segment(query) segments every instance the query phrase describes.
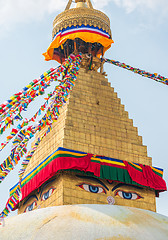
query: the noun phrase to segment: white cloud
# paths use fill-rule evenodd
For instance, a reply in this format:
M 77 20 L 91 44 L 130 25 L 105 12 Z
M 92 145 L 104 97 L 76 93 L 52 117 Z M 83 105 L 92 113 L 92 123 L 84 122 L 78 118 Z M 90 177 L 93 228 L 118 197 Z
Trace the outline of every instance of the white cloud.
M 10 30 L 16 23 L 21 22 L 23 23 L 26 22 L 40 21 L 46 14 L 50 14 L 54 12 L 59 11 L 64 9 L 66 5 L 67 0 L 0 0 L 0 32 L 1 34 L 8 30 Z
M 93 0 L 94 5 L 101 8 L 107 5 L 111 2 L 115 3 L 118 7 L 124 8 L 127 13 L 130 13 L 136 10 L 143 12 L 150 11 L 155 12 L 166 15 L 167 13 L 168 15 L 168 0 Z
M 94 5 L 97 8 L 101 9 L 106 6 L 110 6 L 112 10 L 113 8 L 114 3 L 118 8 L 123 8 L 126 14 L 131 14 L 136 13 L 139 20 L 137 23 L 138 30 L 150 29 L 154 29 L 156 26 L 160 26 L 163 23 L 167 23 L 168 19 L 168 0 L 93 0 Z
M 62 11 L 65 7 L 68 1 L 69 0 L 0 0 L 0 37 L 5 32 L 11 30 L 17 23 L 22 22 L 22 23 L 29 22 L 39 21 L 47 15 L 58 11 Z M 131 13 L 134 11 L 139 11 L 144 14 L 148 15 L 149 14 L 154 13 L 158 16 L 165 17 L 163 16 L 168 16 L 168 0 L 92 0 L 93 4 L 97 9 L 101 9 L 111 3 L 116 4 L 119 8 L 124 8 L 127 13 Z
M 101 9 L 106 6 L 112 1 L 110 0 L 91 0 L 91 1 L 96 9 Z
M 122 7 L 126 10 L 127 13 L 130 13 L 136 10 L 143 11 L 150 11 L 159 13 L 160 11 L 160 14 L 164 14 L 168 13 L 168 1 L 166 0 L 113 0 L 113 1 L 117 6 Z

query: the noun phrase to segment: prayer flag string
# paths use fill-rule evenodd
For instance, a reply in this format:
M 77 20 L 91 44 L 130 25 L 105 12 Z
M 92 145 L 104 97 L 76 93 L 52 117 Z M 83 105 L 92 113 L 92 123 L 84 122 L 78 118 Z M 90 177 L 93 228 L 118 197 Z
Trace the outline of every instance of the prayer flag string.
M 106 58 L 102 58 L 102 62 L 104 61 L 120 67 L 126 69 L 142 76 L 145 77 L 149 78 L 161 83 L 168 85 L 168 78 L 166 78 L 156 73 L 152 73 L 154 74 L 145 71 L 138 68 L 135 68 L 125 64 L 126 63 L 122 63 L 118 61 L 112 60 Z
M 29 120 L 26 118 L 15 128 L 13 128 L 9 136 L 7 136 L 6 141 L 3 143 L 1 143 L 0 150 L 1 151 L 10 141 L 23 127 L 28 125 L 31 122 L 35 122 L 37 116 L 41 115 L 43 111 L 45 111 L 48 105 L 48 102 L 51 97 L 52 97 L 55 92 L 51 93 L 49 93 L 47 98 L 43 98 L 46 100 L 45 102 L 35 114 Z M 72 60 L 72 59 L 71 55 L 65 62 L 65 63 L 56 69 L 56 72 L 55 70 L 53 75 L 53 72 L 51 77 L 50 75 L 47 77 L 51 78 L 50 81 L 51 83 L 51 79 L 53 81 L 56 81 L 58 76 L 60 76 L 61 73 L 64 78 L 64 72 L 65 72 L 67 67 L 71 64 Z M 7 128 L 9 127 L 8 122 L 5 127 Z M 18 117 L 17 120 L 22 120 L 23 119 L 22 117 L 19 119 Z M 12 117 L 11 115 L 11 119 L 13 119 Z M 58 88 L 59 90 L 59 85 Z
M 67 71 L 65 78 L 55 89 L 53 92 L 53 97 L 49 106 L 45 114 L 38 123 L 25 128 L 26 129 L 20 130 L 20 131 L 14 139 L 12 148 L 11 153 L 6 159 L 0 166 L 0 182 L 2 182 L 9 172 L 14 169 L 14 167 L 25 153 L 27 152 L 26 146 L 29 140 L 34 136 L 37 131 L 41 131 L 46 125 L 50 125 L 55 120 L 57 120 L 59 113 L 59 109 L 67 100 L 69 92 L 71 88 L 71 81 L 68 80 L 72 78 L 71 74 L 72 70 L 74 75 L 73 77 L 74 79 L 75 73 L 74 69 L 74 64 L 71 64 Z
M 14 140 L 13 145 L 15 142 L 17 147 L 14 148 L 12 152 L 12 156 L 4 161 L 4 163 L 0 165 L 0 181 L 2 181 L 5 177 L 14 167 L 18 162 L 23 155 L 27 152 L 27 144 L 30 138 L 31 138 L 39 131 L 43 130 L 47 126 L 49 127 L 44 134 L 40 137 L 38 139 L 30 150 L 25 158 L 22 163 L 22 168 L 19 172 L 19 176 L 20 180 L 17 188 L 15 192 L 11 195 L 6 204 L 5 209 L 1 212 L 0 217 L 1 218 L 8 216 L 9 212 L 15 209 L 21 198 L 21 184 L 22 177 L 29 162 L 34 153 L 42 139 L 49 133 L 52 127 L 52 123 L 58 119 L 59 113 L 59 108 L 63 106 L 66 102 L 73 87 L 77 78 L 78 73 L 80 66 L 81 60 L 82 58 L 80 53 L 77 57 L 70 55 L 72 62 L 66 70 L 65 76 L 58 86 L 56 86 L 53 92 L 52 98 L 46 113 L 40 121 L 39 121 L 37 126 L 30 126 L 29 129 L 27 128 L 19 132 L 19 137 Z
M 62 65 L 57 68 L 52 68 L 48 71 L 43 74 L 42 74 L 38 80 L 36 79 L 28 85 L 20 92 L 16 94 L 14 94 L 11 98 L 0 105 L 0 135 L 4 133 L 6 129 L 13 125 L 15 120 L 22 120 L 21 111 L 26 111 L 29 104 L 37 97 L 44 94 L 45 93 L 45 89 L 50 86 L 51 82 L 56 81 L 58 76 L 60 76 L 60 72 L 64 77 L 66 69 L 69 65 L 71 61 L 69 57 Z

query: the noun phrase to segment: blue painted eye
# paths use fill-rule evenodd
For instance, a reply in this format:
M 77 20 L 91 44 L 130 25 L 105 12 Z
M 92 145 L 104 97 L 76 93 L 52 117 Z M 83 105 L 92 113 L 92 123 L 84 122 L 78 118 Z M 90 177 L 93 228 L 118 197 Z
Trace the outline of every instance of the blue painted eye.
M 95 186 L 89 185 L 89 188 L 90 192 L 97 193 L 99 190 L 99 188 Z
M 115 196 L 119 195 L 118 196 L 124 199 L 131 200 L 136 200 L 142 198 L 144 198 L 139 195 L 139 194 L 131 192 L 127 192 L 120 190 L 118 190 L 115 194 Z
M 34 201 L 33 203 L 27 206 L 24 212 L 32 211 L 37 205 L 37 201 Z
M 42 194 L 41 200 L 44 201 L 48 199 L 54 191 L 56 189 L 54 188 L 50 188 L 48 191 Z
M 128 199 L 132 199 L 132 193 L 128 192 L 129 193 L 125 192 L 122 192 L 122 194 L 123 198 Z
M 49 195 L 49 192 L 47 192 L 43 194 L 43 200 L 44 200 L 48 199 Z
M 94 193 L 105 193 L 106 195 L 106 192 L 104 188 L 102 187 L 96 186 L 89 184 L 84 183 L 77 186 L 79 186 L 79 187 L 89 192 Z
M 28 211 L 32 211 L 33 209 L 33 204 L 32 204 L 28 207 Z

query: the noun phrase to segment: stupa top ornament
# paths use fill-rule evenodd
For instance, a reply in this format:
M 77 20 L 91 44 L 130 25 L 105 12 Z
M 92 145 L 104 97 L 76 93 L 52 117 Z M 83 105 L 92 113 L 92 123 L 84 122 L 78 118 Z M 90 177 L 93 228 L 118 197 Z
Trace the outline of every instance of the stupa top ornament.
M 103 56 L 105 52 L 110 48 L 113 41 L 111 35 L 110 25 L 110 21 L 108 17 L 103 13 L 93 8 L 92 4 L 90 0 L 75 0 L 76 4 L 75 8 L 70 8 L 73 0 L 69 0 L 65 10 L 56 17 L 53 23 L 52 42 L 47 50 L 47 52 L 43 54 L 45 56 L 45 60 L 55 60 L 61 62 L 73 52 L 81 52 L 84 54 L 91 54 L 95 57 Z
M 91 4 L 90 0 L 75 0 L 76 4 L 76 8 L 70 8 L 72 1 L 73 0 L 69 0 L 69 1 L 64 11 L 56 17 L 53 23 L 53 36 L 51 37 L 54 37 L 56 33 L 60 30 L 69 26 L 70 27 L 74 25 L 75 26 L 79 25 L 80 27 L 83 23 L 83 25 L 88 26 L 87 25 L 96 27 L 101 28 L 105 31 L 111 36 L 110 24 L 110 20 L 109 19 L 104 13 L 93 8 L 92 4 Z

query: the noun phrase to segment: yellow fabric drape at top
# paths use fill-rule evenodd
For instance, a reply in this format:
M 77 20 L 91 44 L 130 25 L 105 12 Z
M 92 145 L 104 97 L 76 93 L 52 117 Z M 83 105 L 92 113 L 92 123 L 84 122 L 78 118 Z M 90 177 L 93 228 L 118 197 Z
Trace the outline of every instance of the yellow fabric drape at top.
M 53 58 L 54 49 L 59 47 L 66 42 L 66 40 L 70 39 L 73 40 L 77 38 L 79 38 L 86 42 L 95 43 L 99 43 L 104 46 L 104 52 L 108 50 L 111 46 L 111 45 L 114 41 L 113 40 L 98 33 L 94 33 L 86 30 L 82 31 L 81 32 L 80 29 L 76 32 L 74 32 L 65 34 L 65 31 L 63 36 L 62 37 L 60 33 L 55 39 L 54 39 L 47 50 L 47 52 L 42 54 L 44 55 L 46 61 L 53 60 L 58 60 L 54 58 L 56 57 Z

